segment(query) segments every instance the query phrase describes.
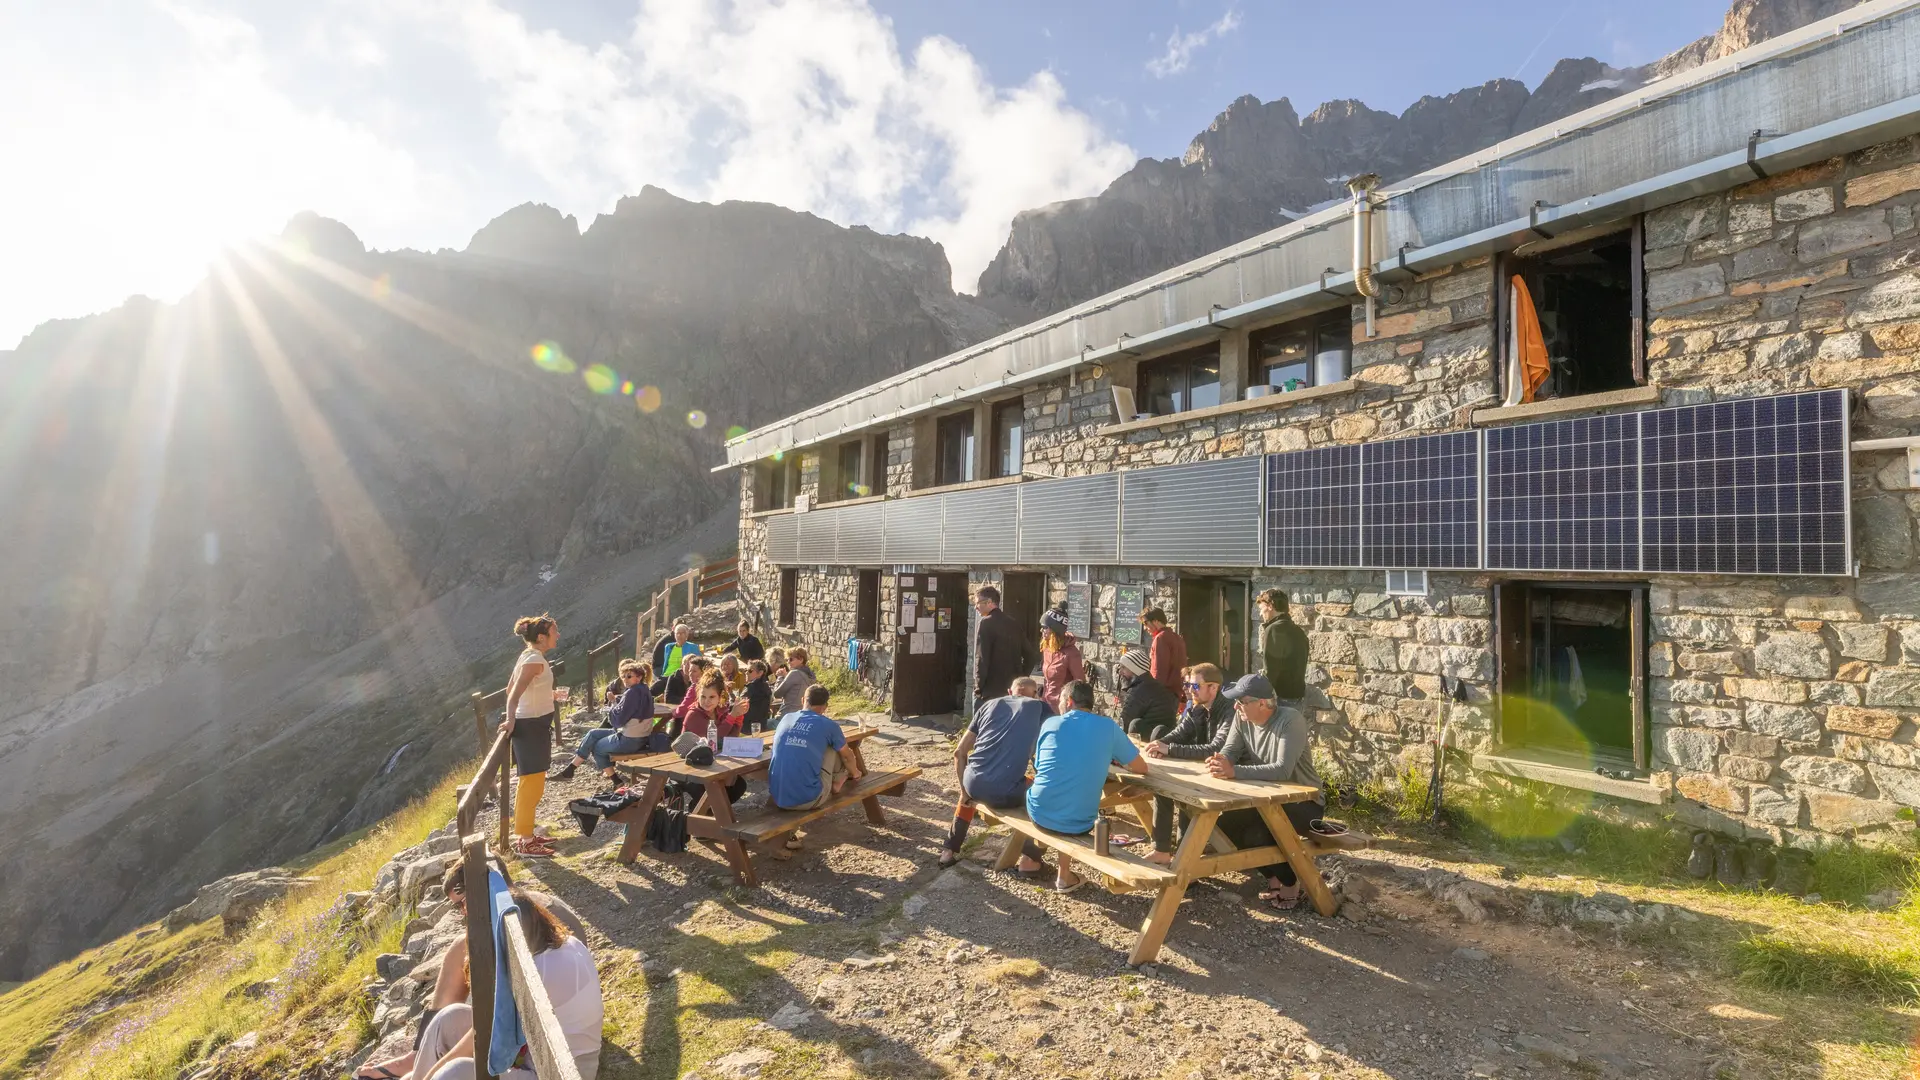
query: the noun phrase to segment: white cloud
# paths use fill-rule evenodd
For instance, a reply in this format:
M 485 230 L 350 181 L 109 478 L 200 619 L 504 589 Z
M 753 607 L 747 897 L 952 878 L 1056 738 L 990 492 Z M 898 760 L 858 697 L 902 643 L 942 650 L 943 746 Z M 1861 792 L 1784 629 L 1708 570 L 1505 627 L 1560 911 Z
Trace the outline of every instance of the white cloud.
M 1211 41 L 1232 31 L 1239 26 L 1240 19 L 1238 11 L 1230 8 L 1216 22 L 1198 31 L 1182 34 L 1177 25 L 1169 35 L 1164 53 L 1145 62 L 1146 70 L 1157 78 L 1164 78 L 1179 74 L 1188 68 L 1195 53 Z

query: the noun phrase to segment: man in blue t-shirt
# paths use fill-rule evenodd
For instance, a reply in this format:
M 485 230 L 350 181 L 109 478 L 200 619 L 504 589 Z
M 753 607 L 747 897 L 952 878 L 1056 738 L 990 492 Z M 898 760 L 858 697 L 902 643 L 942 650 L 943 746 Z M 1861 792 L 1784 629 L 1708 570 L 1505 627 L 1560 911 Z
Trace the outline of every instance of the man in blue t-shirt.
M 861 775 L 839 723 L 819 712 L 828 703 L 829 689 L 817 683 L 807 689 L 804 709 L 782 716 L 774 733 L 768 773 L 769 795 L 775 806 L 785 809 L 810 809 L 820 806 L 840 791 L 846 782 Z M 799 848 L 798 837 L 788 842 L 789 849 Z
M 1084 834 L 1094 829 L 1110 763 L 1120 765 L 1133 773 L 1146 775 L 1149 767 L 1123 729 L 1111 718 L 1092 712 L 1095 694 L 1090 684 L 1076 680 L 1062 689 L 1062 703 L 1070 707 L 1063 715 L 1048 720 L 1041 726 L 1035 753 L 1035 778 L 1025 797 L 1029 818 L 1044 829 L 1070 835 Z M 1056 870 L 1055 890 L 1064 893 L 1076 888 L 1085 881 L 1072 873 L 1070 860 L 1061 853 Z
M 1041 698 L 1038 680 L 1023 675 L 1012 682 L 1009 695 L 982 702 L 954 753 L 955 772 L 961 789 L 943 854 L 937 863 L 944 867 L 957 862 L 978 803 L 999 809 L 1020 805 L 1025 795 L 1028 768 L 1042 723 L 1055 713 Z M 1038 865 L 1024 857 L 1020 868 L 1029 874 L 1037 871 Z

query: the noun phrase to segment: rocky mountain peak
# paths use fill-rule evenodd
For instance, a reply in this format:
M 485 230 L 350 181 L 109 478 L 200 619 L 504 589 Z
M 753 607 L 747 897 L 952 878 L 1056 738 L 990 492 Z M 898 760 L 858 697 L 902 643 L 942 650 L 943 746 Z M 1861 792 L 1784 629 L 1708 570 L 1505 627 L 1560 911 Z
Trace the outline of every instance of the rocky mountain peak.
M 578 248 L 581 235 L 577 220 L 571 215 L 563 215 L 554 207 L 528 202 L 515 207 L 496 217 L 476 231 L 465 250 L 468 254 L 535 262 L 561 262 Z
M 282 229 L 281 238 L 297 248 L 337 262 L 355 261 L 366 254 L 365 246 L 352 229 L 343 223 L 311 211 L 303 211 L 294 215 Z

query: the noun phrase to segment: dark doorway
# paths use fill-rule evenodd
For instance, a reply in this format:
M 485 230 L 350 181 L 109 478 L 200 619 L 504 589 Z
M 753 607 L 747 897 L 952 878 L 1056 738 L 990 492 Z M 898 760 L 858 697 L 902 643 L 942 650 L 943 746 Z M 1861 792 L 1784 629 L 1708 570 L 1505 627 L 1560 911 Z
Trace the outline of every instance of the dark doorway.
M 1501 741 L 1504 746 L 1561 752 L 1589 760 L 1644 766 L 1644 740 L 1640 732 L 1645 636 L 1637 630 L 1645 608 L 1640 588 L 1569 588 L 1503 582 L 1498 587 Z
M 894 641 L 893 711 L 896 716 L 919 716 L 959 712 L 962 703 L 969 655 L 969 598 L 966 571 L 899 574 L 896 588 L 897 625 Z M 930 650 L 915 651 L 916 636 L 924 634 L 920 645 L 932 644 Z
M 871 640 L 879 636 L 880 570 L 858 570 L 855 637 Z
M 1020 628 L 1037 656 L 1040 633 L 1039 620 L 1047 607 L 1048 585 L 1046 574 L 1027 572 L 1009 572 L 1004 575 L 1002 588 L 1003 608 Z
M 1183 635 L 1190 663 L 1210 662 L 1220 666 L 1229 679 L 1237 678 L 1248 671 L 1248 587 L 1247 582 L 1229 579 L 1181 577 L 1179 585 L 1179 603 L 1174 629 Z
M 1638 381 L 1634 349 L 1637 303 L 1633 232 L 1625 231 L 1596 240 L 1527 257 L 1505 258 L 1501 302 L 1503 312 L 1502 355 L 1511 349 L 1512 277 L 1522 277 L 1536 310 L 1552 372 L 1536 392 L 1535 400 L 1570 397 L 1631 387 Z
M 785 627 L 792 627 L 796 625 L 797 615 L 797 569 L 789 568 L 780 570 L 780 585 L 778 599 L 778 625 Z

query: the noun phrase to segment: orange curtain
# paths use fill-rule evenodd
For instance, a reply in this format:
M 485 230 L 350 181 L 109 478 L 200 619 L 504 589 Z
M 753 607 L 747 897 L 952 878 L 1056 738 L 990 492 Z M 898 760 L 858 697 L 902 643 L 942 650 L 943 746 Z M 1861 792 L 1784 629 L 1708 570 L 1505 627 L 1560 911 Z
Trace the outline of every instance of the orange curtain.
M 1523 390 L 1522 403 L 1533 401 L 1535 393 L 1545 381 L 1550 371 L 1548 356 L 1536 309 L 1527 286 L 1521 276 L 1515 275 L 1511 278 L 1514 337 L 1518 351 Z

